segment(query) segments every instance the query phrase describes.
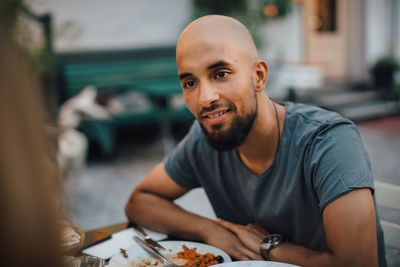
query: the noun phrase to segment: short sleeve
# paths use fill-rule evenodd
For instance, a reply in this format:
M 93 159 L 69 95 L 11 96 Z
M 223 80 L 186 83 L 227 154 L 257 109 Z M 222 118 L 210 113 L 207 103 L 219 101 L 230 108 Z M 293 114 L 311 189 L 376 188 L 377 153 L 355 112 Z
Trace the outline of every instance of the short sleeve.
M 312 183 L 316 193 L 321 211 L 330 203 L 341 196 L 356 188 L 371 188 L 373 191 L 373 180 L 369 158 L 363 146 L 360 135 L 355 125 L 349 121 L 343 121 L 330 125 L 326 125 L 319 130 L 312 140 L 309 149 L 306 171 Z
M 181 141 L 174 150 L 169 153 L 164 159 L 165 168 L 167 173 L 174 181 L 183 187 L 189 189 L 200 187 L 200 185 L 196 177 L 196 166 L 192 163 L 196 161 L 196 154 L 199 138 L 199 127 L 196 122 L 192 126 L 189 132 Z

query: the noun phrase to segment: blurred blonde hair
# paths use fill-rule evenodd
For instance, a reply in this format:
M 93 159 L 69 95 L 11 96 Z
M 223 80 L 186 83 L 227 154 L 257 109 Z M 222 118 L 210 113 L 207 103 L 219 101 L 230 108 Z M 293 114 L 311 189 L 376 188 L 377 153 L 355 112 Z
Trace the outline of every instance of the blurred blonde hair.
M 0 206 L 0 257 L 2 266 L 62 266 L 60 251 L 57 221 L 56 197 L 58 193 L 57 186 L 58 181 L 56 166 L 51 163 L 44 134 L 43 119 L 44 114 L 41 108 L 41 104 L 38 83 L 22 53 L 12 42 L 2 35 L 0 45 L 0 60 L 2 67 L 0 71 Z

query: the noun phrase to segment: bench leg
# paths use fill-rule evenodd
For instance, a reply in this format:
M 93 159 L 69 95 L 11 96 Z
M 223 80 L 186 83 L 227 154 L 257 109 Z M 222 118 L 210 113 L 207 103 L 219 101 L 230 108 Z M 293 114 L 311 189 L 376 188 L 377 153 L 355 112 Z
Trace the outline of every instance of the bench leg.
M 171 151 L 175 146 L 175 142 L 172 133 L 170 122 L 168 119 L 162 119 L 159 121 L 159 125 L 161 133 L 161 139 L 163 151 L 165 155 Z
M 88 120 L 83 123 L 80 128 L 82 132 L 86 135 L 89 141 L 94 144 L 99 146 L 99 150 L 102 156 L 109 157 L 113 155 L 115 151 L 115 131 L 111 121 L 105 120 Z

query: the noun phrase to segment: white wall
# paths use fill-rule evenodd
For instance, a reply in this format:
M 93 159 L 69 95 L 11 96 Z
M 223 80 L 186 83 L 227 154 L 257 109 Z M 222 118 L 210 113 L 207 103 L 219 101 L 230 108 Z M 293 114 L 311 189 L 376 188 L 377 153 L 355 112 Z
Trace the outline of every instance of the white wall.
M 397 0 L 367 0 L 366 33 L 366 60 L 369 63 L 375 62 L 376 58 L 388 52 L 388 45 L 391 39 L 392 34 L 390 31 L 391 16 L 392 12 L 391 7 L 391 1 L 399 1 Z M 400 58 L 400 20 L 398 17 L 397 22 L 397 37 L 396 46 L 395 52 L 398 58 Z M 397 15 L 399 18 L 400 10 L 400 3 L 397 6 Z
M 31 5 L 32 9 L 38 13 L 51 12 L 55 23 L 55 47 L 56 51 L 77 50 L 88 50 L 109 48 L 114 49 L 130 47 L 137 47 L 163 45 L 175 45 L 180 33 L 190 20 L 192 8 L 192 1 L 188 0 L 34 0 Z M 265 39 L 265 48 L 260 51 L 261 57 L 274 59 L 281 58 L 287 61 L 295 61 L 302 60 L 303 48 L 301 5 L 294 5 L 293 11 L 287 17 L 268 21 L 260 30 Z
M 192 1 L 188 0 L 33 0 L 31 7 L 36 13 L 52 12 L 55 25 L 55 47 L 57 51 L 130 48 L 163 45 L 175 45 L 180 33 L 190 20 L 192 11 Z M 264 59 L 271 60 L 278 59 L 293 62 L 303 60 L 303 23 L 301 11 L 302 5 L 294 4 L 291 12 L 286 18 L 270 20 L 259 29 L 264 38 L 265 47 L 259 53 Z
M 32 0 L 32 9 L 38 13 L 49 11 L 53 14 L 56 32 L 55 47 L 56 51 L 132 48 L 149 46 L 168 45 L 175 45 L 181 31 L 189 21 L 192 13 L 192 1 L 188 0 Z M 304 52 L 305 38 L 304 33 L 303 4 L 293 4 L 292 12 L 284 18 L 271 20 L 260 27 L 260 33 L 265 37 L 264 46 L 260 51 L 260 56 L 271 64 L 277 60 L 287 62 L 302 62 L 305 56 Z M 389 29 L 391 9 L 390 2 L 399 0 L 366 0 L 365 54 L 367 66 L 379 56 L 386 52 L 391 33 Z M 397 45 L 396 54 L 400 59 L 400 18 L 397 22 Z M 400 2 L 397 9 L 400 15 Z
M 40 13 L 48 11 L 52 13 L 56 28 L 55 48 L 57 51 L 76 50 L 112 49 L 164 45 L 175 45 L 181 31 L 190 20 L 191 10 L 191 1 L 183 0 L 67 0 L 35 0 L 32 5 L 32 9 Z
M 302 13 L 303 5 L 294 4 L 291 13 L 283 18 L 269 20 L 266 24 L 262 26 L 260 32 L 264 34 L 264 41 L 265 47 L 260 52 L 260 56 L 267 60 L 275 61 L 276 60 L 282 60 L 288 62 L 298 62 L 304 60 L 304 40 L 305 40 L 303 28 L 303 17 Z
M 363 54 L 366 60 L 358 60 L 366 63 L 366 66 L 362 67 L 354 75 L 358 78 L 365 78 L 370 65 L 380 56 L 388 52 L 388 45 L 394 34 L 390 31 L 391 15 L 397 14 L 397 24 L 394 44 L 395 44 L 394 51 L 398 59 L 400 59 L 400 0 L 366 0 L 365 9 L 365 51 Z M 299 62 L 303 61 L 305 56 L 304 47 L 305 43 L 303 11 L 303 4 L 294 4 L 292 12 L 289 15 L 282 19 L 271 20 L 262 27 L 262 31 L 265 35 L 265 47 L 260 51 L 260 55 L 265 59 L 273 62 L 278 59 L 288 62 Z M 397 1 L 397 10 L 392 13 L 392 1 Z M 363 36 L 359 33 L 352 33 L 358 36 Z

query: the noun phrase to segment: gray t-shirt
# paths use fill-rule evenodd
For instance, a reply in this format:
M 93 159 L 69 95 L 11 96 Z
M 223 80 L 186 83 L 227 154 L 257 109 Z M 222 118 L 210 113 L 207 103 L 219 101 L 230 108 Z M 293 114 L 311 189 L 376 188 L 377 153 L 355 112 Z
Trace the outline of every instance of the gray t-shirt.
M 289 102 L 285 104 L 286 112 L 283 131 L 279 147 L 272 165 L 261 175 L 253 174 L 243 163 L 235 150 L 220 152 L 209 146 L 198 122 L 194 123 L 189 133 L 165 159 L 165 168 L 170 177 L 180 185 L 188 189 L 199 187 L 203 187 L 218 217 L 239 224 L 258 222 L 272 233 L 280 233 L 293 243 L 318 251 L 328 249 L 324 233 L 322 211 L 331 202 L 355 188 L 370 188 L 373 192 L 373 181 L 369 159 L 366 153 L 356 126 L 349 120 L 342 117 L 336 113 L 327 111 L 316 107 Z M 385 267 L 383 237 L 378 218 L 377 218 L 380 261 L 380 265 Z M 260 140 L 260 142 L 267 142 L 270 140 Z

